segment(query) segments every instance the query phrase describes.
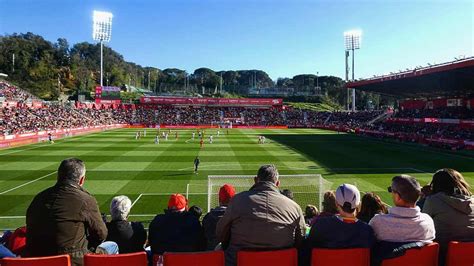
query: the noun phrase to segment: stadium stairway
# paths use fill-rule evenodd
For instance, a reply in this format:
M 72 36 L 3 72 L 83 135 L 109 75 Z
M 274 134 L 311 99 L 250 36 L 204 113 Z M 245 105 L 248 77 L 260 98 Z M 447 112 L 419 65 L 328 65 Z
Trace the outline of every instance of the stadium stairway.
M 367 122 L 367 125 L 371 125 L 380 121 L 386 120 L 386 119 L 390 118 L 393 114 L 393 112 L 385 112 L 383 113 L 371 120 L 372 121 Z

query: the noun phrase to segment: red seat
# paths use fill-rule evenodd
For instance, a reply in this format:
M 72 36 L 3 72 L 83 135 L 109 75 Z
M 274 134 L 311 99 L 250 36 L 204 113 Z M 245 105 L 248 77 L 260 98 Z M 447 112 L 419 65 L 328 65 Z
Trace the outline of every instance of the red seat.
M 370 249 L 366 248 L 335 249 L 329 249 L 315 248 L 312 250 L 311 261 L 311 266 L 340 265 L 367 266 L 371 265 L 370 264 Z
M 57 256 L 42 257 L 26 258 L 5 258 L 0 260 L 0 265 L 3 266 L 70 266 L 71 264 L 70 260 L 69 255 L 59 255 Z
M 208 252 L 186 252 L 182 253 L 174 252 L 165 252 L 163 258 L 163 265 L 166 266 L 225 266 L 224 251 L 210 251 Z
M 437 243 L 433 243 L 420 248 L 414 248 L 407 250 L 404 255 L 396 258 L 387 259 L 382 262 L 382 266 L 398 266 L 402 265 L 402 266 L 406 265 L 429 266 L 438 266 L 438 258 L 439 246 Z
M 290 249 L 270 251 L 239 251 L 237 254 L 237 266 L 260 266 L 264 265 L 279 266 L 297 266 L 297 251 L 294 247 Z
M 147 257 L 146 252 L 135 252 L 137 253 L 122 254 L 112 255 L 92 254 L 88 254 L 84 256 L 84 266 L 126 266 L 130 265 L 139 266 L 147 266 Z
M 446 259 L 446 266 L 474 266 L 474 242 L 459 242 L 451 241 L 448 246 L 448 249 Z

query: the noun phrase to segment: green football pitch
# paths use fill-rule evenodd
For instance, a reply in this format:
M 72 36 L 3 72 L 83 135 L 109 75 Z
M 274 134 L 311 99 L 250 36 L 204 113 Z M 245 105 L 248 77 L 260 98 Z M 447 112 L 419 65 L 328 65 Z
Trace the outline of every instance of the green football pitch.
M 474 184 L 474 154 L 467 152 L 454 152 L 436 149 L 419 145 L 385 141 L 348 134 L 338 134 L 334 132 L 314 129 L 262 130 L 221 130 L 222 134 L 217 138 L 215 129 L 207 129 L 205 135 L 214 134 L 214 144 L 209 144 L 207 140 L 201 150 L 198 140 L 191 140 L 192 130 L 172 130 L 168 141 L 161 139 L 160 144 L 154 144 L 155 129 L 148 129 L 146 137 L 135 140 L 136 129 L 119 129 L 58 140 L 54 144 L 42 143 L 14 148 L 0 151 L 0 229 L 15 228 L 25 223 L 25 212 L 33 197 L 39 192 L 55 183 L 57 168 L 61 160 L 70 157 L 77 157 L 85 161 L 87 169 L 85 188 L 97 199 L 102 212 L 107 213 L 111 198 L 117 195 L 127 195 L 134 202 L 130 218 L 148 223 L 157 213 L 163 213 L 170 193 L 185 193 L 188 186 L 190 205 L 198 205 L 207 211 L 207 175 L 254 175 L 261 164 L 274 163 L 281 175 L 318 174 L 332 183 L 332 189 L 342 183 L 356 184 L 362 192 L 374 191 L 386 202 L 391 204 L 391 199 L 386 189 L 395 174 L 413 174 L 423 186 L 430 181 L 432 172 L 439 168 L 448 167 L 461 171 L 470 184 Z M 201 163 L 198 175 L 193 173 L 193 161 L 196 156 L 200 157 Z M 258 135 L 266 136 L 267 144 L 258 144 Z M 175 132 L 179 132 L 179 138 L 175 140 Z

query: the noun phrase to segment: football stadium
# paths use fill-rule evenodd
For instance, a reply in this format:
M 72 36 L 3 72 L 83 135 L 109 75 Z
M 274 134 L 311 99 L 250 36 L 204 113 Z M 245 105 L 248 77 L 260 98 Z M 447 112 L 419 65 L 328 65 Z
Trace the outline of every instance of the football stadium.
M 192 69 L 193 62 L 181 69 L 168 65 L 151 66 L 149 50 L 143 58 L 124 48 L 128 40 L 121 29 L 112 29 L 112 22 L 125 29 L 123 5 L 110 3 L 110 11 L 90 11 L 93 40 L 73 38 L 75 45 L 60 37 L 55 43 L 45 31 L 70 36 L 55 26 L 37 34 L 20 23 L 0 29 L 0 86 L 0 265 L 170 265 L 315 265 L 474 265 L 474 66 L 474 56 L 450 54 L 451 58 L 431 55 L 438 63 L 413 66 L 417 56 L 393 59 L 394 69 L 375 52 L 373 56 L 388 73 L 382 74 L 364 58 L 362 39 L 366 37 L 380 47 L 389 41 L 370 38 L 371 30 L 345 30 L 338 36 L 344 57 L 338 57 L 337 72 L 322 64 L 316 74 L 300 67 L 292 77 L 272 80 L 265 70 L 215 70 L 205 67 Z M 198 56 L 198 65 L 208 64 L 218 69 L 225 69 L 217 62 Z M 248 2 L 233 1 L 241 14 L 247 14 Z M 165 1 L 159 4 L 144 1 L 149 8 L 164 5 L 175 13 L 175 7 Z M 205 6 L 227 12 L 227 8 L 204 0 Z M 246 44 L 237 42 L 234 47 L 245 58 Z M 472 3 L 456 3 L 459 10 L 472 8 Z M 275 66 L 267 63 L 272 77 L 280 74 Z M 309 1 L 304 6 L 329 5 L 318 1 Z M 408 3 L 399 3 L 401 9 L 416 10 Z M 355 72 L 359 70 L 371 77 L 355 78 Z M 24 6 L 7 1 L 11 10 Z M 188 10 L 203 10 L 192 3 Z M 269 4 L 261 2 L 257 9 Z

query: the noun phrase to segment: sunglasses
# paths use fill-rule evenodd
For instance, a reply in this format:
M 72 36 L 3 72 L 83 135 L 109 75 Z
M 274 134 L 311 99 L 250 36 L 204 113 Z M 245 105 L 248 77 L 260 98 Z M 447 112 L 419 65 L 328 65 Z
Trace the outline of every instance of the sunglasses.
M 398 193 L 396 191 L 391 188 L 391 187 L 390 185 L 387 189 L 388 192 L 391 193 Z

